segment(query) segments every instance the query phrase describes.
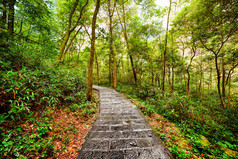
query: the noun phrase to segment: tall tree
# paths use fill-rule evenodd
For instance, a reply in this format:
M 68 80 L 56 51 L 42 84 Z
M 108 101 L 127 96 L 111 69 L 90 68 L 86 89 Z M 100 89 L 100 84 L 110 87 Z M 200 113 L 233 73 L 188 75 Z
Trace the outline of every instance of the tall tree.
M 122 7 L 123 17 L 122 15 L 123 19 L 123 24 L 121 18 L 119 14 L 119 12 L 117 6 L 116 7 L 117 12 L 119 20 L 120 20 L 120 22 L 124 35 L 124 36 L 126 43 L 128 52 L 130 49 L 128 39 L 127 29 L 126 22 L 125 6 L 125 4 L 124 0 L 122 0 Z M 134 79 L 135 84 L 138 86 L 137 79 L 136 71 L 135 68 L 132 55 L 129 52 L 129 56 L 132 69 L 133 73 Z
M 167 23 L 166 31 L 165 40 L 165 45 L 164 52 L 163 56 L 164 54 L 163 65 L 163 71 L 162 86 L 162 90 L 165 91 L 165 81 L 166 67 L 166 60 L 167 46 L 168 37 L 168 33 L 169 27 L 168 29 L 169 25 L 170 15 L 171 10 L 172 0 L 170 0 L 169 11 L 168 10 Z
M 93 64 L 94 60 L 95 46 L 95 31 L 96 25 L 97 15 L 99 11 L 100 5 L 100 0 L 97 0 L 96 3 L 95 11 L 94 12 L 92 22 L 92 30 L 91 47 L 89 63 L 88 76 L 87 92 L 86 97 L 88 101 L 90 101 L 92 97 L 92 93 L 93 77 Z
M 116 57 L 113 46 L 113 17 L 115 10 L 116 1 L 114 0 L 113 10 L 112 8 L 111 10 L 111 0 L 108 0 L 108 8 L 109 24 L 109 40 L 110 46 L 109 63 L 109 80 L 111 83 L 111 55 L 113 58 L 113 86 L 116 90 L 117 84 L 117 68 Z
M 8 17 L 8 30 L 10 39 L 13 40 L 14 32 L 14 19 L 15 11 L 14 7 L 16 2 L 16 0 L 9 0 L 8 3 L 9 10 Z

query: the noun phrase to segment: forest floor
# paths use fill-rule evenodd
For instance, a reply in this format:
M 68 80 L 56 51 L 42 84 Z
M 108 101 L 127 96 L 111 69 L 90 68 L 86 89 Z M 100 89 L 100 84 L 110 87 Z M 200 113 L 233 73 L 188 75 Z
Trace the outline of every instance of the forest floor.
M 193 147 L 186 138 L 180 131 L 176 126 L 174 123 L 170 122 L 165 118 L 161 115 L 157 113 L 149 114 L 146 115 L 144 112 L 146 111 L 146 107 L 142 105 L 141 104 L 139 101 L 133 98 L 128 99 L 139 108 L 146 118 L 150 125 L 153 129 L 156 134 L 161 138 L 165 147 L 169 148 L 172 144 L 178 148 L 179 149 L 183 149 L 183 151 L 187 154 L 191 152 L 193 148 Z M 194 155 L 190 156 L 193 158 L 203 158 L 204 156 L 204 154 L 200 154 L 200 156 L 194 154 Z M 208 142 L 205 137 L 204 137 L 202 141 L 205 146 Z M 121 94 L 126 97 L 126 95 L 122 93 Z
M 52 110 L 52 114 L 50 114 L 54 119 L 55 125 L 50 135 L 52 137 L 56 135 L 57 135 L 57 137 L 54 141 L 54 145 L 55 145 L 54 149 L 57 151 L 56 156 L 56 158 L 63 159 L 73 159 L 77 158 L 78 154 L 78 152 L 82 147 L 83 143 L 85 142 L 85 138 L 88 134 L 92 127 L 93 122 L 94 123 L 98 113 L 98 110 L 92 117 L 88 118 L 88 117 L 83 118 L 79 116 L 76 112 L 67 112 L 67 108 L 62 108 L 64 109 L 53 111 Z M 97 99 L 99 98 L 98 93 L 98 91 L 94 90 L 94 94 L 95 94 Z M 67 144 L 63 143 L 67 141 Z M 59 134 L 54 134 L 57 133 Z
M 174 158 L 200 158 L 198 159 L 207 158 L 220 158 L 213 154 L 212 154 L 214 150 L 211 148 L 217 146 L 210 142 L 209 142 L 208 138 L 200 134 L 192 136 L 192 137 L 183 132 L 179 126 L 158 113 L 154 112 L 150 110 L 151 108 L 140 100 L 129 95 L 124 93 L 120 94 L 127 98 L 134 104 L 139 108 L 146 118 L 150 125 L 153 129 L 155 133 L 159 136 L 165 146 L 170 152 Z M 236 151 L 226 147 L 227 146 L 221 147 L 220 145 L 218 152 L 222 151 L 224 153 L 223 158 L 237 158 L 238 154 L 238 151 Z M 191 124 L 185 132 L 190 130 Z

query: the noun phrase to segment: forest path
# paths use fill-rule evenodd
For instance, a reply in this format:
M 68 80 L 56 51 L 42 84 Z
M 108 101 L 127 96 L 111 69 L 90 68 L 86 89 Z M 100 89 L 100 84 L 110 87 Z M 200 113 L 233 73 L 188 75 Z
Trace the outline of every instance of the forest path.
M 100 102 L 100 112 L 97 119 L 88 135 L 86 142 L 83 145 L 82 149 L 79 153 L 78 159 L 160 159 L 164 159 L 171 158 L 170 154 L 158 138 L 153 134 L 152 130 L 144 118 L 133 104 L 123 97 L 117 92 L 115 90 L 106 88 L 104 87 L 94 86 L 95 89 L 99 90 Z

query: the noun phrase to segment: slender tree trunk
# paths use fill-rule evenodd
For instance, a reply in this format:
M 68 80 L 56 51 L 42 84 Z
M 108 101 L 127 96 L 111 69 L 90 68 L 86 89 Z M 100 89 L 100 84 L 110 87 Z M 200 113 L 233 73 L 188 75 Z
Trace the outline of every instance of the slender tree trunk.
M 114 89 L 118 88 L 117 87 L 117 66 L 115 53 L 113 53 L 114 67 Z
M 100 82 L 99 79 L 99 66 L 97 53 L 95 51 L 95 59 L 96 63 L 97 77 L 97 84 L 98 86 Z
M 226 80 L 225 76 L 226 72 L 225 69 L 224 56 L 221 57 L 222 61 L 222 95 L 224 99 L 225 95 L 225 78 Z M 224 44 L 221 49 L 221 53 L 225 52 L 224 51 Z M 221 43 L 223 43 L 223 33 L 221 36 Z M 223 26 L 222 27 L 223 29 Z
M 6 8 L 7 6 L 7 2 L 6 0 L 2 0 L 2 8 L 3 6 L 2 11 L 2 15 L 0 23 L 0 27 L 4 27 L 2 28 L 7 29 L 6 25 L 7 19 L 7 12 Z M 2 51 L 8 48 L 8 46 L 6 42 L 6 41 L 8 37 L 8 35 L 3 32 L 0 32 L 0 38 L 1 36 L 0 41 L 0 45 L 1 51 Z
M 217 87 L 218 91 L 221 103 L 223 107 L 224 109 L 225 107 L 225 105 L 221 91 L 220 85 L 221 85 L 220 79 L 221 77 L 220 71 L 218 65 L 218 56 L 219 55 L 215 54 L 215 61 L 217 76 L 217 82 L 218 80 Z
M 164 55 L 163 68 L 163 73 L 162 86 L 162 90 L 165 91 L 165 81 L 166 67 L 166 60 L 167 46 L 168 33 L 169 21 L 170 14 L 171 10 L 172 0 L 170 0 L 169 13 L 168 11 L 167 24 L 166 30 L 165 43 Z
M 116 60 L 115 53 L 113 47 L 113 25 L 112 27 L 113 19 L 112 19 L 114 12 L 114 8 L 112 12 L 111 10 L 111 0 L 108 0 L 108 5 L 109 21 L 109 31 L 110 47 L 110 55 L 112 55 L 113 61 L 113 86 L 115 90 L 117 86 L 117 69 Z M 110 60 L 109 58 L 110 75 L 111 73 L 111 57 L 109 56 Z M 114 1 L 114 7 L 115 5 L 116 1 L 115 3 Z M 111 84 L 111 80 L 110 78 L 110 82 Z
M 148 40 L 146 40 L 147 52 L 147 53 L 149 57 L 150 64 L 151 70 L 151 79 L 152 77 L 151 81 L 152 79 L 151 83 L 152 81 L 153 91 L 155 91 L 155 87 L 154 74 L 153 61 L 152 62 L 153 55 L 153 51 L 150 55 L 149 53 L 148 44 Z
M 90 59 L 89 63 L 88 78 L 87 92 L 86 97 L 88 101 L 91 101 L 92 96 L 92 92 L 93 78 L 93 63 L 94 59 L 95 45 L 95 33 L 96 23 L 97 15 L 99 10 L 100 4 L 100 0 L 97 0 L 96 3 L 95 11 L 94 12 L 92 22 L 92 35 L 91 46 Z
M 10 39 L 13 45 L 14 35 L 14 24 L 15 10 L 14 8 L 16 0 L 9 0 L 8 3 L 9 8 L 8 19 L 8 30 Z
M 171 84 L 172 86 L 171 81 L 171 69 L 169 64 L 168 69 L 168 80 L 170 90 L 171 88 Z
M 77 57 L 76 64 L 80 63 L 79 62 L 79 57 L 81 49 L 81 48 L 83 45 L 85 40 L 84 39 L 84 33 L 83 35 L 82 44 L 79 45 L 78 56 Z
M 154 72 L 153 64 L 152 59 L 152 53 L 150 59 L 151 70 L 152 82 L 154 92 L 155 90 L 155 85 Z
M 185 85 L 186 92 L 188 92 L 188 88 L 187 85 L 188 87 L 187 83 L 186 74 L 184 73 L 183 72 Z
M 71 29 L 72 24 L 72 20 L 73 14 L 74 14 L 76 9 L 78 5 L 79 0 L 76 0 L 72 9 L 70 12 L 69 17 L 68 24 L 65 36 L 64 35 L 64 39 L 61 45 L 60 52 L 60 53 L 57 58 L 60 61 L 64 53 L 65 49 L 66 46 L 68 41 L 71 34 L 75 29 L 78 25 L 80 20 L 82 17 L 83 11 L 84 9 L 87 5 L 89 0 L 85 1 L 87 2 L 85 3 L 80 11 L 80 14 L 73 27 Z
M 225 81 L 226 79 L 226 73 L 224 61 L 224 57 L 222 57 L 222 95 L 224 99 L 226 95 Z
M 188 97 L 189 99 L 190 89 L 190 73 L 188 68 L 187 70 L 187 77 L 188 75 L 187 84 L 187 91 Z
M 116 8 L 119 19 L 123 30 L 126 43 L 128 52 L 129 50 L 128 37 L 126 27 L 125 12 L 124 4 L 124 0 L 123 0 L 122 4 L 123 3 L 122 7 L 123 9 L 123 20 L 124 26 L 123 26 L 118 10 L 116 6 Z M 137 77 L 135 69 L 132 55 L 129 55 L 131 65 L 133 73 L 134 79 L 134 81 L 138 88 L 137 80 Z
M 172 93 L 174 90 L 174 67 L 172 67 Z
M 7 10 L 6 9 L 7 5 L 7 1 L 5 0 L 4 0 L 2 2 L 3 7 L 2 12 L 2 16 L 1 20 L 3 27 L 6 23 L 7 17 Z
M 212 68 L 211 66 L 210 71 L 209 84 L 209 91 L 208 89 L 209 93 L 210 93 L 212 89 Z
M 190 68 L 192 64 L 193 60 L 194 56 L 195 58 L 196 52 L 196 48 L 194 47 L 193 46 L 191 50 L 192 52 L 192 57 L 190 58 L 190 62 L 186 70 L 188 78 L 187 81 L 187 90 L 188 98 L 189 100 L 190 90 Z
M 73 42 L 73 41 L 81 29 L 83 27 L 81 26 L 74 35 L 71 39 L 64 52 L 64 54 L 63 52 L 61 59 L 62 57 L 62 62 L 64 62 L 65 56 L 68 51 L 70 47 Z M 69 38 L 68 37 L 68 39 L 69 39 Z M 67 43 L 67 42 L 66 41 L 66 43 Z
M 188 92 L 188 86 L 187 88 L 188 85 L 187 84 L 186 73 L 184 72 L 183 71 L 184 81 L 186 92 Z M 182 60 L 183 62 L 185 51 L 185 47 L 183 41 L 182 44 L 183 46 L 182 51 L 183 54 L 182 55 Z M 187 71 L 184 67 L 182 68 Z
M 109 52 L 109 77 L 108 75 L 110 86 L 112 85 L 112 68 L 111 64 L 112 64 L 111 52 Z
M 235 66 L 233 63 L 233 67 L 229 70 L 226 81 L 226 86 L 228 83 L 229 77 L 230 77 L 233 71 L 238 65 L 238 62 Z
M 174 90 L 174 48 L 173 45 L 174 47 L 173 33 L 172 31 L 172 83 L 171 92 L 175 91 Z M 175 9 L 175 14 L 176 12 L 176 7 Z
M 70 34 L 69 29 L 66 31 L 66 34 L 64 38 L 62 45 L 61 43 L 60 53 L 57 58 L 59 60 L 61 60 L 62 57 L 66 46 L 69 39 Z
M 229 85 L 228 94 L 227 101 L 227 105 L 229 105 L 230 99 L 231 85 L 231 75 L 229 78 Z M 231 74 L 232 76 L 232 73 Z

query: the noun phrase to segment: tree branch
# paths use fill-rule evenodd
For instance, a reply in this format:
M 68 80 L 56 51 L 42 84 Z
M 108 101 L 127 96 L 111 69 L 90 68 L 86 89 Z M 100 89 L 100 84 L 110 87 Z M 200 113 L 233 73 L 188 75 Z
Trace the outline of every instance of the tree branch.
M 228 83 L 228 81 L 232 71 L 238 66 L 238 63 L 235 65 L 229 70 L 226 81 L 226 86 Z
M 42 44 L 31 39 L 26 36 L 24 36 L 18 33 L 14 32 L 13 33 L 13 34 L 18 36 L 26 40 L 28 40 L 32 42 L 43 46 L 45 44 Z M 2 26 L 0 26 L 0 28 L 5 29 L 3 30 L 8 30 L 8 29 Z
M 74 30 L 77 26 L 79 22 L 79 21 L 82 17 L 83 11 L 84 9 L 87 5 L 89 0 L 87 0 L 83 7 L 82 8 L 80 12 L 80 15 L 75 24 L 73 28 L 69 30 L 71 31 L 70 32 L 74 31 Z
M 210 51 L 216 55 L 217 53 L 211 49 L 206 46 L 200 37 L 199 38 L 199 39 L 203 46 L 209 51 Z

